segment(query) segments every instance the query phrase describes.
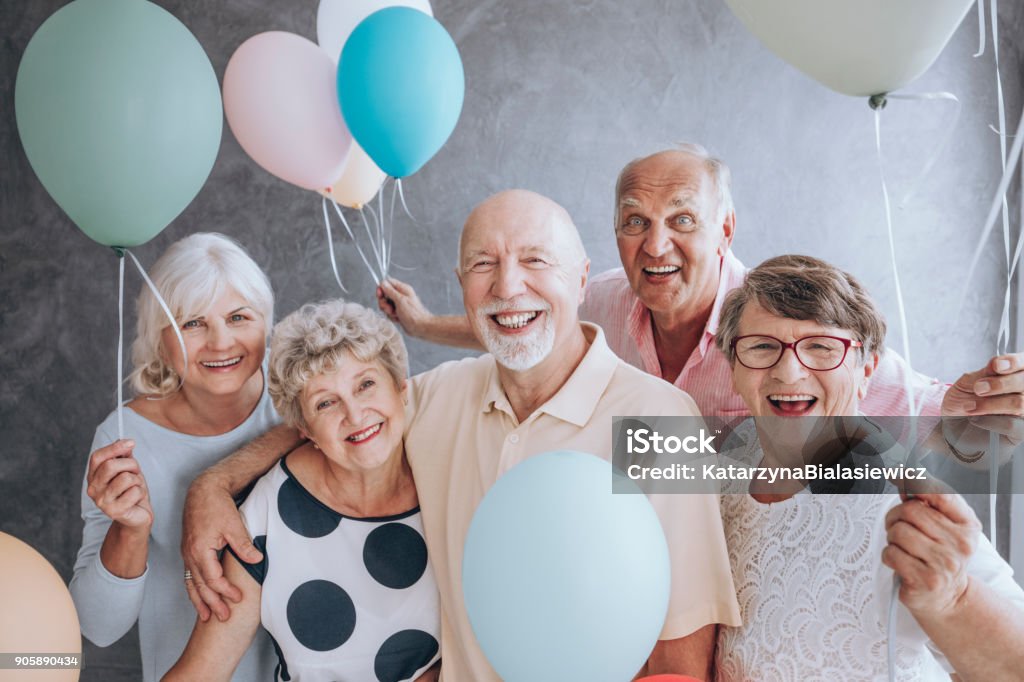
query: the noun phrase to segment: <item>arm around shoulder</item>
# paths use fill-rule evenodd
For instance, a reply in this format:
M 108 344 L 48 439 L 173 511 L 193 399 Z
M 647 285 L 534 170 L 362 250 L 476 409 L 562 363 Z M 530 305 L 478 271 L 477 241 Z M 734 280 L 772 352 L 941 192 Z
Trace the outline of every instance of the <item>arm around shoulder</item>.
M 240 598 L 237 587 L 225 578 L 217 558 L 218 552 L 228 545 L 243 559 L 253 562 L 260 561 L 260 553 L 253 545 L 232 498 L 273 466 L 282 456 L 303 441 L 295 429 L 279 425 L 205 472 L 194 481 L 187 494 L 183 516 L 181 549 L 186 569 L 191 572 L 194 580 L 187 582 L 189 597 L 203 621 L 208 619 L 212 612 L 221 620 L 229 619 L 230 611 L 223 597 L 235 601 Z

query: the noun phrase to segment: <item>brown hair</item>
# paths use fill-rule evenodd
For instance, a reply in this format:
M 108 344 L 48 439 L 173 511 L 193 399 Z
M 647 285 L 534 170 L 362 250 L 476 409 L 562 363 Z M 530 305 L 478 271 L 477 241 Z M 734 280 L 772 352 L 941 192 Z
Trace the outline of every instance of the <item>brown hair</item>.
M 857 340 L 862 342 L 861 357 L 883 352 L 886 327 L 884 318 L 868 293 L 854 276 L 822 260 L 802 255 L 785 255 L 768 259 L 748 273 L 743 284 L 729 293 L 723 305 L 715 341 L 718 348 L 733 361 L 732 342 L 738 335 L 739 322 L 746 304 L 753 301 L 772 314 L 785 318 L 799 320 L 811 320 L 823 325 L 851 331 Z

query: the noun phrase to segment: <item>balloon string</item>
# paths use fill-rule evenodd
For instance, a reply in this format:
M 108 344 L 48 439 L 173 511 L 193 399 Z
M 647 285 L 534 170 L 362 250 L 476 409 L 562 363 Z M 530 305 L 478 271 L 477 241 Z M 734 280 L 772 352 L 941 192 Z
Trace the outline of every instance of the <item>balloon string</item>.
M 893 273 L 900 326 L 902 335 L 903 354 L 908 366 L 908 370 L 913 367 L 910 352 L 909 334 L 899 274 L 899 269 L 896 254 L 891 206 L 884 168 L 881 141 L 881 107 L 874 109 L 875 127 L 875 144 L 883 197 L 891 264 Z M 911 370 L 904 374 L 904 387 L 907 394 L 910 423 L 912 436 L 908 442 L 908 449 L 913 448 L 915 442 L 914 433 L 916 426 L 915 417 L 918 411 L 914 399 L 914 391 L 911 379 Z
M 374 281 L 376 285 L 380 285 L 380 280 L 370 263 L 349 225 L 336 201 L 332 199 L 331 201 L 336 213 L 349 236 L 356 247 L 358 253 Z
M 123 250 L 133 261 L 137 269 L 165 314 L 170 324 L 170 328 L 173 329 L 177 338 L 182 354 L 184 370 L 182 375 L 179 379 L 177 390 L 183 386 L 184 376 L 187 374 L 189 365 L 187 350 L 177 321 L 166 303 L 156 287 L 134 254 L 127 249 Z
M 335 280 L 344 294 L 349 293 L 342 283 L 338 270 L 333 245 L 333 240 L 331 227 L 327 205 L 327 198 L 322 196 L 322 210 L 327 236 L 327 240 L 331 265 Z
M 904 357 L 907 362 L 908 370 L 905 374 L 904 379 L 909 408 L 908 418 L 910 422 L 908 441 L 908 465 L 913 455 L 916 439 L 916 408 L 913 396 L 913 388 L 910 377 L 912 365 L 910 355 L 909 336 L 896 257 L 890 200 L 885 176 L 881 145 L 881 106 L 874 108 L 876 152 L 882 189 L 891 259 L 902 335 Z M 902 582 L 899 576 L 894 573 L 888 617 L 887 657 L 888 677 L 891 682 L 896 681 L 896 649 L 895 626 L 899 602 L 898 598 Z
M 406 203 L 404 195 L 403 186 L 400 178 L 396 182 L 402 206 L 407 216 L 414 222 L 418 222 L 416 218 L 412 215 Z
M 997 541 L 997 516 L 996 512 L 998 496 L 997 492 L 998 488 L 999 452 L 999 434 L 991 430 L 989 448 L 990 455 L 989 478 L 990 489 L 989 502 L 989 515 L 990 521 L 989 538 L 993 546 L 998 550 Z
M 379 219 L 376 224 L 377 232 L 377 242 L 380 246 L 379 259 L 380 257 L 380 268 L 383 276 L 386 274 L 385 271 L 384 234 L 385 224 L 386 224 L 384 206 L 383 206 L 385 191 L 382 183 L 382 187 L 378 194 Z
M 394 219 L 396 203 L 396 199 L 401 187 L 401 178 L 395 180 L 392 192 L 390 211 L 390 219 L 386 237 L 386 243 L 388 244 L 387 253 L 387 266 L 389 273 L 391 268 L 394 227 L 395 221 Z
M 1006 163 L 1001 180 L 994 195 L 976 248 L 972 258 L 964 285 L 959 306 L 960 311 L 964 308 L 969 284 L 975 272 L 987 241 L 995 225 L 996 220 L 999 215 L 1010 182 L 1016 170 L 1024 142 L 1024 108 L 1022 108 L 1021 117 L 1017 129 L 1013 144 L 1007 157 Z M 1010 272 L 1014 271 L 1016 267 L 1016 259 L 1010 263 Z M 1020 244 L 1014 258 L 1020 257 Z
M 943 100 L 952 102 L 954 106 L 954 112 L 945 132 L 921 171 L 911 183 L 908 190 L 897 206 L 900 211 L 904 210 L 922 183 L 931 173 L 939 159 L 945 151 L 951 141 L 960 117 L 962 106 L 961 102 L 953 93 L 942 91 L 940 92 L 918 93 L 898 93 L 885 95 L 886 99 L 895 99 L 909 101 L 936 101 Z
M 360 216 L 362 220 L 364 228 L 368 234 L 371 228 L 369 222 L 372 218 L 374 226 L 379 219 L 376 211 L 370 202 L 364 206 L 365 210 L 360 209 Z M 369 212 L 371 218 L 367 218 L 366 212 Z M 380 191 L 383 191 L 383 184 L 382 187 Z
M 899 576 L 894 573 L 891 591 L 890 602 L 887 623 L 887 631 L 888 635 L 887 644 L 887 654 L 888 678 L 890 682 L 896 682 L 896 637 L 894 636 L 899 603 L 899 593 L 901 588 L 902 582 Z
M 986 38 L 985 24 L 984 7 L 984 0 L 978 0 L 977 4 L 979 28 L 979 47 L 977 52 L 973 56 L 976 58 L 982 56 L 985 50 Z
M 1007 277 L 1003 311 L 1001 315 L 997 337 L 996 350 L 997 355 L 1004 353 L 1008 344 L 1009 330 L 1009 300 L 1012 272 L 1015 266 L 1011 261 L 1011 241 L 1007 200 L 1004 194 L 1002 201 L 1002 215 L 1004 250 L 1007 266 Z M 997 0 L 991 0 L 991 10 L 990 14 L 992 31 L 994 63 L 995 68 L 1000 147 L 1002 169 L 1005 173 L 1007 159 L 1005 107 L 1000 70 L 998 30 L 998 9 Z
M 386 254 L 387 252 L 386 262 L 387 270 L 390 271 L 392 238 L 394 227 L 394 221 L 397 193 L 400 180 L 396 178 L 392 188 L 392 192 L 389 213 L 389 219 L 385 236 L 385 244 L 387 244 Z
M 364 230 L 370 243 L 377 266 L 380 267 L 380 254 L 379 254 L 374 235 L 377 230 L 377 224 L 379 221 L 376 211 L 373 210 L 372 206 L 368 206 L 374 221 L 372 228 L 370 223 L 365 220 L 365 214 L 363 214 L 363 222 Z
M 123 318 L 124 280 L 125 271 L 123 253 L 119 252 L 118 260 L 119 264 L 118 309 L 118 332 L 117 355 L 117 401 L 116 405 L 117 413 L 118 440 L 122 440 L 124 436 L 123 411 L 123 339 L 124 331 Z
M 1011 243 L 1008 204 L 1004 193 L 1001 203 L 1004 248 L 1007 266 L 1007 274 L 1004 298 L 996 344 L 996 354 L 1001 355 L 1006 352 L 1009 340 L 1009 316 L 1012 278 L 1020 252 L 1019 245 L 1011 261 Z M 990 13 L 995 73 L 996 79 L 1000 148 L 1002 169 L 1005 175 L 1007 168 L 1007 153 L 1005 107 L 1000 68 L 998 26 L 998 0 L 991 0 Z M 990 521 L 990 539 L 993 545 L 998 547 L 997 524 L 998 481 L 999 469 L 998 452 L 999 438 L 997 433 L 990 432 L 990 451 L 992 455 L 990 465 L 989 517 Z

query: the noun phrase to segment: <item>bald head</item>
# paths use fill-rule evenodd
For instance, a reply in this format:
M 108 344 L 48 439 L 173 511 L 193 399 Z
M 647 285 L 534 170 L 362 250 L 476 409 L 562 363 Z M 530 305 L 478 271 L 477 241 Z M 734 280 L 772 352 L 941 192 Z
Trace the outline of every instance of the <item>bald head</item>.
M 617 226 L 625 195 L 636 185 L 691 185 L 695 174 L 705 175 L 710 182 L 710 188 L 714 191 L 717 210 L 714 222 L 720 222 L 725 216 L 733 211 L 733 203 L 731 195 L 731 173 L 727 165 L 721 160 L 711 156 L 703 146 L 691 143 L 682 143 L 675 148 L 661 151 L 629 162 L 621 171 L 616 183 L 614 220 Z
M 514 189 L 500 192 L 484 200 L 472 210 L 465 223 L 460 240 L 458 269 L 462 272 L 466 267 L 466 260 L 491 241 L 498 240 L 503 241 L 516 234 L 534 230 L 545 239 L 566 264 L 581 264 L 587 257 L 578 231 L 567 211 L 560 205 L 549 198 L 528 190 Z

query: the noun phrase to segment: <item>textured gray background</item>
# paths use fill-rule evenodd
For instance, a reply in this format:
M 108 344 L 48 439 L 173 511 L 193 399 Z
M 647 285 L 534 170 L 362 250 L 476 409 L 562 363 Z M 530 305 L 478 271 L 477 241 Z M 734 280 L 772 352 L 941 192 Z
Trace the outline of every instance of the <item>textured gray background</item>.
M 738 220 L 735 251 L 749 266 L 777 253 L 804 252 L 828 259 L 861 275 L 889 315 L 892 346 L 900 344 L 873 140 L 872 114 L 864 102 L 833 93 L 789 67 L 761 46 L 718 0 L 434 1 L 435 15 L 453 35 L 464 60 L 468 85 L 460 124 L 444 149 L 405 185 L 411 209 L 420 222 L 396 219 L 395 262 L 415 269 L 394 272 L 417 286 L 428 305 L 441 312 L 461 309 L 459 289 L 451 270 L 460 223 L 474 204 L 500 188 L 525 187 L 547 194 L 568 207 L 584 236 L 595 273 L 618 264 L 610 225 L 615 172 L 628 160 L 682 140 L 701 141 L 733 166 Z M 31 35 L 61 1 L 4 2 L 2 66 L 2 228 L 0 232 L 0 448 L 0 529 L 30 541 L 68 578 L 80 537 L 79 490 L 94 426 L 114 407 L 116 333 L 116 259 L 77 230 L 44 191 L 26 161 L 15 127 L 12 97 L 18 61 Z M 993 51 L 976 60 L 977 24 L 973 8 L 936 65 L 909 90 L 951 89 L 965 103 L 953 142 L 913 203 L 896 217 L 896 238 L 916 367 L 949 380 L 979 365 L 992 353 L 1004 282 L 998 243 L 993 237 L 979 275 L 965 283 L 967 266 L 999 175 L 998 138 L 987 127 L 996 120 Z M 278 317 L 307 300 L 335 295 L 317 197 L 273 178 L 246 158 L 226 126 L 219 158 L 200 196 L 160 236 L 135 251 L 144 264 L 151 264 L 169 243 L 195 230 L 218 230 L 239 239 L 269 273 L 278 294 Z M 231 53 L 245 38 L 265 30 L 289 30 L 315 40 L 316 1 L 229 0 L 218 3 L 174 0 L 160 3 L 188 25 L 205 48 L 220 78 Z M 927 159 L 951 117 L 948 103 L 892 103 L 884 113 L 884 141 L 892 191 L 898 197 Z M 1013 126 L 1021 109 L 1023 3 L 1003 1 L 1000 8 L 1001 56 L 1009 122 Z M 85 680 L 131 680 L 140 675 L 133 636 L 104 651 L 87 645 Z M 352 249 L 341 246 L 341 272 L 355 299 L 371 304 L 373 287 Z M 424 370 L 459 353 L 412 341 L 413 370 Z M 957 319 L 957 302 L 966 285 L 971 309 Z M 129 274 L 129 301 L 136 295 L 141 280 Z

